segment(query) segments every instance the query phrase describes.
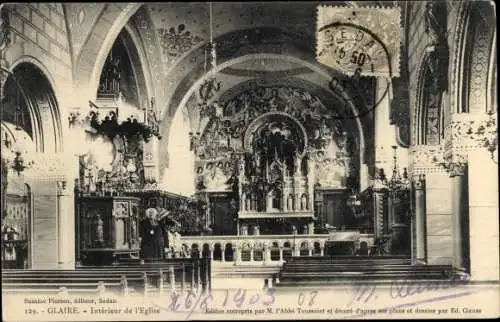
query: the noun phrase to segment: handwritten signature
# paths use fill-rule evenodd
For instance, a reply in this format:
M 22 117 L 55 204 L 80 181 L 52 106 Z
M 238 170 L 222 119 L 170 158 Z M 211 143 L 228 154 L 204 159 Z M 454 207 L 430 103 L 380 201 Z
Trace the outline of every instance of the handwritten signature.
M 406 280 L 396 280 L 391 283 L 389 289 L 389 295 L 391 299 L 407 298 L 427 292 L 454 288 L 460 285 L 467 285 L 469 281 L 469 276 L 462 276 L 448 281 L 432 281 L 418 282 Z M 361 303 L 365 304 L 373 300 L 377 299 L 378 295 L 376 294 L 377 286 L 375 283 L 370 285 L 356 285 L 354 291 L 353 296 L 348 304 L 349 307 L 356 303 Z

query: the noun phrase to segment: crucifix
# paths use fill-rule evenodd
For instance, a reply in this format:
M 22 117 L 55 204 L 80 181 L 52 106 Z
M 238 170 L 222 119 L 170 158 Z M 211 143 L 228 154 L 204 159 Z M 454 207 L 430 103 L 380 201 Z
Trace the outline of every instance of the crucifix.
M 86 178 L 88 183 L 87 186 L 88 193 L 90 193 L 93 189 L 92 190 L 93 182 L 93 177 L 94 177 L 91 169 L 88 169 L 87 174 L 85 177 Z

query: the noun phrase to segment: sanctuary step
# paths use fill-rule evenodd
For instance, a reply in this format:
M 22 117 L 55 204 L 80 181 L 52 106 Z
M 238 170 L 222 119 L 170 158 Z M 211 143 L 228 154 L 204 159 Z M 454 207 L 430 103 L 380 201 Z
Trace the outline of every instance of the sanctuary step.
M 206 260 L 195 261 L 179 259 L 175 261 L 161 261 L 142 264 L 126 264 L 115 266 L 84 267 L 73 270 L 2 270 L 2 292 L 15 292 L 58 293 L 63 287 L 69 293 L 100 293 L 107 292 L 125 294 L 136 293 L 147 294 L 174 290 L 179 291 L 193 289 L 203 289 L 210 286 L 210 262 Z
M 359 256 L 341 256 L 337 257 L 293 257 L 283 265 L 282 269 L 278 275 L 279 279 L 278 287 L 288 286 L 311 285 L 323 285 L 330 282 L 351 281 L 361 281 L 372 280 L 376 281 L 404 279 L 407 280 L 444 280 L 451 278 L 453 271 L 451 265 L 412 265 L 410 258 L 403 256 L 363 257 Z

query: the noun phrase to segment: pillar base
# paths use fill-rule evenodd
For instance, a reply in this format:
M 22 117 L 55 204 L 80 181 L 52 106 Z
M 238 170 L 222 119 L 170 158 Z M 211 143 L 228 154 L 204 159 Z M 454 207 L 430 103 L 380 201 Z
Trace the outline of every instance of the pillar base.
M 428 264 L 426 260 L 424 259 L 414 259 L 414 261 L 412 263 L 413 266 L 424 266 Z

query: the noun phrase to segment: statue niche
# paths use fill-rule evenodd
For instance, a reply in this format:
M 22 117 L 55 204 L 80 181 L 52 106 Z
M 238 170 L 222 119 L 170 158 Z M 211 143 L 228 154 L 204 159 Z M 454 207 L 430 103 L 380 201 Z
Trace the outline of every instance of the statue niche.
M 298 151 L 303 151 L 303 141 L 297 131 L 293 131 L 293 126 L 287 122 L 278 120 L 268 123 L 261 127 L 255 132 L 250 134 L 251 138 L 251 150 L 254 157 L 253 167 L 256 171 L 256 175 L 264 175 L 267 169 L 272 162 L 276 161 L 282 164 L 286 167 L 287 174 L 291 176 L 295 173 L 296 167 L 295 161 Z
M 307 138 L 304 130 L 294 118 L 284 113 L 276 112 L 262 115 L 248 127 L 244 140 L 245 153 L 241 156 L 240 179 L 242 190 L 240 194 L 240 200 L 244 200 L 241 206 L 241 211 L 259 212 L 294 211 L 308 211 L 310 207 L 307 203 L 308 197 L 307 178 L 308 160 L 304 153 Z

